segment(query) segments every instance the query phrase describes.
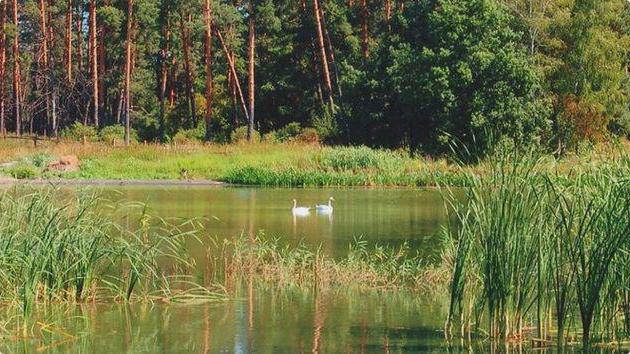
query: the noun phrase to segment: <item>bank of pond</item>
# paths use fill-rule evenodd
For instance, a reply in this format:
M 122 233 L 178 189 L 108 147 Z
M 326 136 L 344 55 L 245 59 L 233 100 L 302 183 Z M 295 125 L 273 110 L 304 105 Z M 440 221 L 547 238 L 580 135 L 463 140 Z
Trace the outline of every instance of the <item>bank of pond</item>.
M 43 315 L 56 309 L 86 308 L 88 314 L 99 309 L 166 313 L 171 306 L 215 312 L 217 307 L 238 306 L 245 297 L 248 307 L 241 309 L 245 328 L 253 327 L 256 300 L 254 295 L 273 298 L 286 296 L 298 306 L 284 305 L 300 314 L 300 305 L 310 309 L 304 316 L 312 320 L 307 337 L 319 343 L 326 324 L 341 320 L 344 311 L 329 311 L 341 302 L 378 297 L 387 309 L 401 297 L 408 305 L 389 311 L 402 319 L 418 311 L 431 311 L 431 322 L 404 333 L 404 339 L 393 339 L 395 327 L 381 327 L 379 347 L 391 339 L 392 348 L 427 351 L 448 348 L 487 348 L 498 346 L 615 350 L 628 349 L 630 332 L 630 164 L 623 160 L 563 179 L 542 171 L 536 158 L 503 159 L 482 176 L 475 177 L 468 189 L 440 189 L 446 219 L 440 231 L 431 236 L 431 253 L 405 241 L 398 244 L 377 243 L 358 238 L 348 243 L 345 254 L 333 254 L 324 248 L 300 241 L 290 242 L 264 232 L 247 232 L 224 239 L 209 233 L 203 218 L 158 217 L 142 204 L 115 201 L 94 190 L 16 187 L 5 190 L 0 199 L 0 295 L 3 306 L 1 329 L 19 342 L 51 332 L 68 334 L 67 342 L 79 341 L 76 327 L 58 317 Z M 327 349 L 339 351 L 345 341 L 354 342 L 376 329 L 367 324 Z M 283 213 L 290 215 L 290 199 Z M 265 325 L 283 326 L 280 320 Z

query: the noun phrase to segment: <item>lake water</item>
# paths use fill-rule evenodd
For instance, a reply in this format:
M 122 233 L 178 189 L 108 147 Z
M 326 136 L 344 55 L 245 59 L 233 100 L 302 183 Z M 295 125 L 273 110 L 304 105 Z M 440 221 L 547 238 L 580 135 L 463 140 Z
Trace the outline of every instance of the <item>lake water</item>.
M 201 305 L 141 305 L 123 306 L 83 305 L 79 307 L 40 309 L 40 317 L 54 319 L 56 325 L 73 336 L 67 338 L 53 330 L 54 334 L 42 334 L 47 340 L 2 341 L 0 353 L 33 352 L 40 350 L 105 353 L 189 353 L 212 352 L 240 353 L 255 352 L 263 353 L 412 352 L 444 352 L 446 348 L 441 331 L 445 314 L 446 295 L 427 298 L 409 294 L 350 293 L 344 290 L 322 293 L 268 289 L 245 282 L 239 289 L 235 300 Z M 342 256 L 354 239 L 359 237 L 371 243 L 399 245 L 405 242 L 422 252 L 435 252 L 435 236 L 445 221 L 443 202 L 438 191 L 413 189 L 292 189 L 209 187 L 152 187 L 122 187 L 106 190 L 106 194 L 115 199 L 144 202 L 148 205 L 149 213 L 160 216 L 203 217 L 211 234 L 228 238 L 262 230 L 287 242 L 303 240 L 313 246 L 320 246 L 332 256 Z M 297 199 L 300 206 L 326 202 L 330 196 L 336 198 L 334 215 L 319 215 L 315 213 L 307 217 L 292 217 L 292 199 Z

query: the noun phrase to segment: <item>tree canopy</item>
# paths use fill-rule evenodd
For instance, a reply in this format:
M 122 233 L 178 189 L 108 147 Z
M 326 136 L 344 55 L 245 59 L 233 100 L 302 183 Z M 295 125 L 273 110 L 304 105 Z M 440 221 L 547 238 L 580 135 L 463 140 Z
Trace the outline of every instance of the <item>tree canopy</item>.
M 630 2 L 622 0 L 383 0 L 235 0 L 8 0 L 0 4 L 0 132 L 55 135 L 78 122 L 99 127 L 128 124 L 145 141 L 169 141 L 179 132 L 201 139 L 227 143 L 237 128 L 245 126 L 265 134 L 293 123 L 315 128 L 325 142 L 399 148 L 430 154 L 445 154 L 453 143 L 461 143 L 483 154 L 498 144 L 532 145 L 558 152 L 586 141 L 597 141 L 630 135 Z

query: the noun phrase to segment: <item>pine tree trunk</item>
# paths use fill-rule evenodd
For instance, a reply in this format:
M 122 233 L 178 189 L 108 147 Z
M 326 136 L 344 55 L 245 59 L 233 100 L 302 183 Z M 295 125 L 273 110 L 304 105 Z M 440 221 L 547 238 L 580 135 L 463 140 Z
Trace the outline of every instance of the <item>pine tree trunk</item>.
M 319 47 L 320 57 L 326 90 L 327 90 L 328 102 L 330 106 L 330 110 L 334 113 L 334 104 L 332 84 L 331 79 L 326 52 L 325 45 L 321 15 L 319 1 L 317 0 L 313 0 L 313 12 L 315 16 L 318 43 Z
M 236 70 L 234 56 L 229 54 L 230 52 L 227 47 L 223 38 L 219 30 L 215 26 L 215 31 L 225 53 L 226 53 L 226 57 L 228 61 L 229 68 L 231 71 L 233 78 L 233 82 L 235 86 L 239 96 L 241 103 L 242 108 L 247 121 L 249 122 L 249 115 L 242 90 L 240 84 Z
M 324 13 L 322 8 L 320 6 L 320 16 L 322 20 L 322 25 L 324 33 L 326 44 L 328 59 L 333 70 L 334 78 L 333 82 L 337 87 L 337 91 L 340 97 L 342 96 L 342 92 L 341 87 L 339 84 L 339 73 L 337 65 L 335 60 L 334 49 L 332 45 L 332 41 L 330 37 L 329 32 L 327 28 Z
M 166 96 L 168 84 L 169 71 L 168 64 L 168 59 L 170 51 L 170 22 L 168 18 L 165 18 L 169 15 L 163 9 L 162 18 L 162 45 L 160 57 L 161 66 L 160 77 L 159 97 L 160 107 L 158 126 L 158 138 L 161 142 L 164 138 L 165 130 L 165 118 Z
M 51 106 L 49 88 L 50 84 L 49 65 L 48 37 L 49 31 L 47 23 L 48 16 L 47 11 L 47 0 L 40 0 L 40 21 L 41 43 L 41 70 L 43 78 L 42 87 L 42 93 L 44 97 L 45 105 L 45 110 L 44 114 L 45 118 L 45 123 L 43 126 L 47 127 L 51 126 L 50 121 L 51 116 L 50 111 Z
M 13 59 L 14 63 L 13 68 L 13 85 L 14 107 L 15 131 L 17 136 L 21 136 L 21 84 L 20 73 L 19 30 L 18 5 L 17 0 L 13 0 L 13 23 L 16 29 L 13 38 Z
M 66 78 L 68 83 L 72 83 L 73 79 L 73 74 L 72 55 L 73 27 L 72 29 L 73 21 L 73 0 L 68 0 L 68 6 L 66 14 L 65 31 L 65 62 Z
M 98 64 L 97 41 L 96 5 L 96 0 L 90 0 L 89 7 L 89 37 L 90 59 L 91 63 L 90 68 L 92 76 L 92 83 L 93 89 L 92 100 L 92 106 L 93 110 L 92 121 L 95 127 L 99 127 L 99 79 Z
M 211 0 L 205 0 L 204 12 L 205 26 L 205 60 L 206 82 L 206 105 L 205 120 L 206 130 L 205 139 L 208 143 L 211 138 L 211 129 L 212 113 L 213 95 L 212 54 L 212 15 Z
M 187 23 L 185 23 L 183 14 L 182 13 L 180 24 L 181 28 L 183 52 L 184 60 L 186 88 L 188 98 L 189 102 L 189 112 L 190 116 L 189 127 L 193 129 L 196 125 L 197 120 L 196 118 L 195 93 L 192 78 L 193 78 L 192 69 L 190 49 L 190 43 L 189 32 L 187 28 Z M 190 14 L 187 22 L 190 23 Z
M 248 49 L 248 95 L 249 111 L 247 137 L 248 141 L 252 142 L 255 120 L 254 116 L 255 110 L 255 20 L 253 10 L 253 0 L 249 0 L 249 22 Z
M 126 52 L 125 66 L 124 103 L 125 127 L 125 145 L 129 147 L 130 141 L 130 112 L 131 108 L 130 101 L 131 98 L 130 91 L 132 64 L 132 44 L 133 4 L 133 0 L 127 0 L 128 11 L 127 16 Z
M 83 71 L 84 59 L 84 45 L 83 22 L 83 8 L 80 3 L 77 8 L 77 24 L 76 22 L 77 30 L 77 61 L 78 71 L 81 72 Z
M 6 28 L 7 6 L 7 1 L 3 1 L 1 6 L 0 13 L 0 31 L 1 29 L 0 38 L 0 136 L 4 138 L 6 135 L 5 112 L 5 98 L 4 85 L 6 69 L 6 34 L 5 30 Z
M 109 28 L 103 24 L 97 27 L 97 52 L 98 56 L 97 60 L 98 64 L 98 82 L 99 104 L 99 116 L 103 121 L 109 116 L 107 110 L 107 92 L 105 88 L 105 83 L 104 79 L 107 71 L 105 40 L 109 35 Z M 111 0 L 106 0 L 104 3 L 105 6 L 111 6 Z

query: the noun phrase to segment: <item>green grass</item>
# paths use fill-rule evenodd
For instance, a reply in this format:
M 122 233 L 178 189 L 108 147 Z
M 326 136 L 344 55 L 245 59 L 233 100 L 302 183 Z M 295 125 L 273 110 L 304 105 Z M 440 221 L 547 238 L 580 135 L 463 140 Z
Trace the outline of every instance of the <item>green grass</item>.
M 128 148 L 118 148 L 98 143 L 51 143 L 35 148 L 23 145 L 9 145 L 5 147 L 6 153 L 1 162 L 20 160 L 25 162 L 21 169 L 29 168 L 28 175 L 18 171 L 22 179 L 37 178 L 102 179 L 131 180 L 162 180 L 199 179 L 223 181 L 236 184 L 272 186 L 433 186 L 440 184 L 460 186 L 469 184 L 471 169 L 450 165 L 444 160 L 435 161 L 427 158 L 412 158 L 406 153 L 387 150 L 377 150 L 364 147 L 322 147 L 315 145 L 294 143 L 278 144 L 267 143 L 220 145 L 135 145 Z M 64 173 L 45 171 L 42 157 L 61 156 L 74 153 L 80 158 L 81 168 L 78 172 Z M 18 174 L 8 169 L 0 169 L 0 174 L 11 175 Z
M 351 243 L 346 256 L 335 259 L 318 248 L 313 249 L 300 242 L 288 245 L 279 239 L 267 236 L 263 232 L 249 237 L 242 235 L 235 239 L 227 241 L 209 254 L 214 255 L 211 263 L 221 265 L 220 270 L 215 276 L 219 281 L 227 284 L 249 276 L 254 277 L 258 282 L 280 288 L 296 288 L 304 290 L 320 290 L 347 289 L 371 291 L 402 290 L 426 294 L 443 290 L 448 278 L 448 270 L 441 266 L 441 258 L 423 256 L 404 245 L 395 248 L 385 245 L 369 244 L 365 241 L 358 239 Z
M 521 341 L 529 338 L 544 342 L 554 337 L 559 347 L 565 346 L 567 337 L 581 336 L 585 350 L 594 341 L 607 343 L 630 338 L 630 319 L 628 269 L 627 257 L 630 244 L 630 162 L 627 156 L 603 166 L 576 171 L 567 178 L 559 178 L 542 167 L 542 160 L 531 156 L 500 158 L 487 175 L 476 177 L 465 199 L 447 194 L 453 218 L 458 222 L 447 230 L 454 244 L 449 252 L 452 256 L 450 289 L 451 301 L 446 329 L 449 334 L 453 323 L 459 323 L 461 334 L 475 332 L 506 341 Z M 527 332 L 528 327 L 536 330 Z
M 205 289 L 185 280 L 187 274 L 185 270 L 193 267 L 184 249 L 184 240 L 196 237 L 199 229 L 194 220 L 166 220 L 153 218 L 140 211 L 137 223 L 129 219 L 124 228 L 114 221 L 125 215 L 129 218 L 131 206 L 119 205 L 107 202 L 97 194 L 80 191 L 71 196 L 50 188 L 39 189 L 31 193 L 24 189 L 18 188 L 4 191 L 0 196 L 0 282 L 0 302 L 3 306 L 18 305 L 24 317 L 28 317 L 37 305 L 55 303 L 151 301 L 187 301 L 219 299 L 223 297 L 222 291 L 213 288 Z M 171 266 L 167 268 L 160 266 L 166 259 Z

